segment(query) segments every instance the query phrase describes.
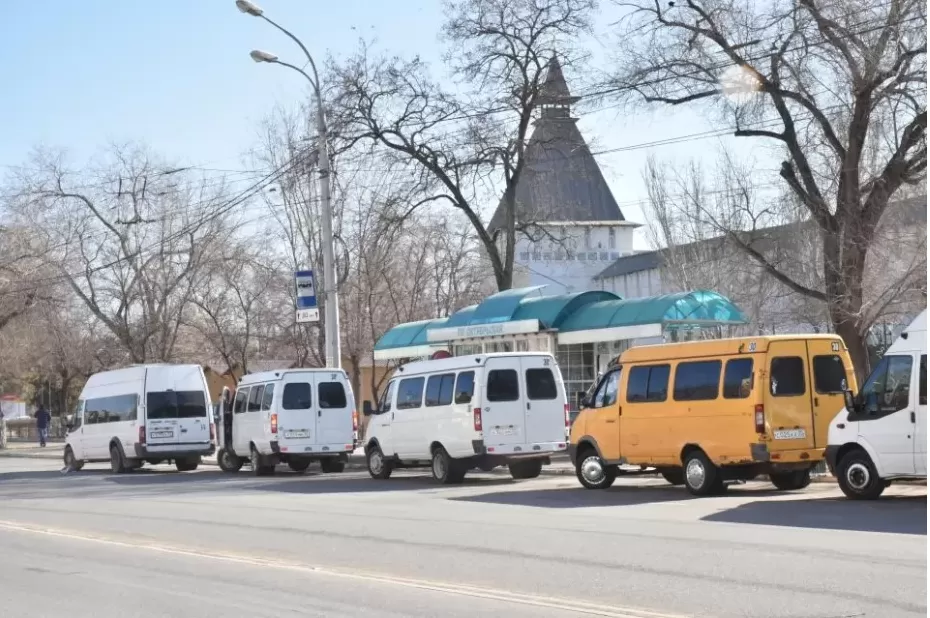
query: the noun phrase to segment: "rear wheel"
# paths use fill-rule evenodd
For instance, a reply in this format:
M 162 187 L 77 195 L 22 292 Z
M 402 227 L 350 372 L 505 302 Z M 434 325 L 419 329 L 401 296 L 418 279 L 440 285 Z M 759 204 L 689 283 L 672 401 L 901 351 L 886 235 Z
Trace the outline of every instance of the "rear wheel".
M 269 465 L 265 462 L 265 458 L 260 455 L 255 447 L 253 446 L 250 451 L 250 462 L 253 476 L 268 476 L 274 474 L 275 469 L 275 465 Z
M 70 446 L 66 446 L 63 456 L 65 468 L 76 471 L 78 471 L 82 469 L 84 462 L 75 458 L 72 448 Z
M 878 498 L 884 491 L 886 484 L 880 479 L 873 463 L 867 453 L 858 449 L 844 455 L 837 467 L 837 477 L 841 489 L 848 498 L 862 500 L 873 500 Z
M 187 458 L 175 459 L 175 465 L 178 472 L 188 472 L 196 470 L 198 468 L 200 461 L 200 457 L 191 457 Z
M 454 484 L 459 483 L 464 479 L 465 473 L 463 469 L 450 457 L 444 448 L 440 446 L 434 452 L 432 457 L 431 468 L 433 478 L 441 484 Z
M 322 472 L 327 473 L 340 473 L 344 471 L 346 464 L 343 460 L 335 458 L 322 459 L 320 463 Z
M 695 449 L 688 452 L 683 459 L 684 483 L 691 494 L 698 496 L 706 496 L 718 494 L 725 492 L 726 488 L 718 469 L 709 459 L 703 451 Z
M 110 463 L 112 472 L 117 474 L 126 473 L 127 468 L 120 449 L 117 445 L 113 444 L 110 448 Z
M 683 485 L 685 482 L 683 468 L 676 467 L 674 468 L 664 468 L 659 470 L 660 474 L 666 481 L 672 485 Z
M 297 473 L 302 473 L 306 471 L 309 467 L 311 462 L 308 460 L 292 460 L 287 462 L 288 467 L 293 471 Z
M 371 477 L 376 479 L 383 480 L 388 479 L 391 475 L 393 468 L 390 462 L 386 460 L 379 446 L 373 446 L 368 449 L 366 457 L 368 470 Z
M 594 450 L 589 448 L 581 453 L 577 459 L 576 468 L 576 476 L 583 487 L 587 489 L 606 489 L 610 487 L 616 479 L 616 470 L 612 467 L 607 466 Z
M 792 491 L 806 488 L 811 482 L 811 475 L 810 470 L 799 470 L 785 473 L 770 474 L 770 479 L 772 483 L 778 490 L 785 491 Z
M 515 462 L 508 465 L 511 475 L 513 479 L 529 479 L 536 478 L 541 474 L 542 466 L 542 460 L 528 460 Z
M 234 473 L 239 471 L 243 465 L 243 459 L 237 456 L 227 448 L 222 448 L 217 455 L 217 461 L 221 470 L 228 473 Z

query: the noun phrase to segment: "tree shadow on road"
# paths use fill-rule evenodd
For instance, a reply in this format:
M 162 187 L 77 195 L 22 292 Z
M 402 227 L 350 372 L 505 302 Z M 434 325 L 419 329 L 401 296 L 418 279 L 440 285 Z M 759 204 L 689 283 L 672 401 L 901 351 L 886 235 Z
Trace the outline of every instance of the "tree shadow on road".
M 703 521 L 792 527 L 921 535 L 927 535 L 927 496 L 889 496 L 873 502 L 854 501 L 843 498 L 829 498 L 750 502 L 703 517 Z

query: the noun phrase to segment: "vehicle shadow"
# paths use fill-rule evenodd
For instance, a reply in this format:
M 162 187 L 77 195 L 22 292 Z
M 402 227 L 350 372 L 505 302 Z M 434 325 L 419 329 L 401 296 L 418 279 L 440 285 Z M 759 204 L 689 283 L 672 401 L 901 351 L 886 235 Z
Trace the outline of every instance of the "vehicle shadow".
M 628 506 L 640 504 L 680 501 L 690 499 L 690 495 L 679 487 L 645 486 L 614 487 L 607 490 L 587 490 L 579 486 L 574 487 L 518 490 L 449 498 L 456 501 L 556 509 L 620 506 Z
M 446 486 L 439 485 L 430 475 L 393 477 L 386 480 L 378 480 L 366 477 L 342 477 L 337 474 L 318 475 L 306 474 L 307 482 L 303 483 L 290 480 L 283 482 L 267 482 L 254 484 L 249 488 L 262 491 L 297 494 L 334 494 L 357 493 L 374 493 L 408 491 L 440 490 L 467 487 L 484 487 L 513 484 L 513 480 L 508 478 L 467 477 L 461 484 Z
M 921 535 L 927 535 L 927 496 L 889 496 L 873 502 L 848 500 L 844 498 L 829 498 L 750 502 L 703 517 L 702 521 L 792 527 Z

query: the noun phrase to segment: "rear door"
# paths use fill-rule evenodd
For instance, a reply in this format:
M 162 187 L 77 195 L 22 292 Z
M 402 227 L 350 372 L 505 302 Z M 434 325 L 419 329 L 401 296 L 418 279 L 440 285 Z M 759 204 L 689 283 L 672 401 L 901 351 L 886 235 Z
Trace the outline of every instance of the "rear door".
M 827 339 L 813 339 L 806 342 L 809 364 L 809 384 L 814 385 L 811 394 L 812 398 L 814 421 L 814 443 L 817 448 L 827 447 L 829 427 L 832 420 L 845 406 L 843 391 L 848 390 L 857 391 L 854 371 L 845 346 L 839 337 L 833 340 Z
M 918 388 L 918 399 L 914 418 L 915 444 L 915 468 L 917 475 L 923 476 L 927 475 L 927 420 L 926 416 L 927 410 L 927 354 L 922 354 L 919 359 Z
M 210 442 L 211 409 L 206 381 L 201 368 L 197 366 L 173 367 L 174 384 L 179 432 L 178 444 L 183 445 L 201 446 Z
M 181 440 L 181 434 L 178 416 L 175 377 L 170 367 L 147 367 L 145 377 L 145 425 L 146 441 L 149 447 L 176 447 Z
M 521 385 L 522 368 L 519 357 L 489 357 L 485 365 L 485 393 L 482 412 L 482 427 L 486 444 L 495 445 L 507 445 L 526 444 L 525 411 L 526 406 Z
M 767 388 L 764 400 L 764 409 L 771 433 L 773 450 L 802 450 L 814 447 L 814 430 L 811 390 L 807 357 L 807 348 L 804 340 L 772 341 L 768 349 L 768 373 Z
M 339 372 L 319 372 L 315 374 L 316 380 L 316 396 L 317 412 L 316 427 L 317 443 L 335 449 L 343 451 L 353 444 L 353 422 L 354 402 L 352 393 L 343 374 Z
M 316 414 L 314 390 L 315 378 L 313 372 L 289 372 L 284 375 L 281 385 L 282 391 L 278 413 L 278 440 L 282 448 L 286 447 L 292 451 L 297 450 L 306 451 L 313 450 L 309 447 L 320 443 L 316 431 Z
M 525 441 L 529 444 L 560 442 L 564 443 L 566 439 L 566 425 L 565 418 L 567 401 L 560 372 L 552 358 L 547 356 L 528 356 L 520 358 L 525 388 L 525 424 L 526 430 Z

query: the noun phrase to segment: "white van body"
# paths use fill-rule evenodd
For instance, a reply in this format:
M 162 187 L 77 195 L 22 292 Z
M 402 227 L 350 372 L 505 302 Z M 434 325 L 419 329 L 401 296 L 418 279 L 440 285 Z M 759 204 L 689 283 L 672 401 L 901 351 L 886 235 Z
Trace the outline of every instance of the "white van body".
M 386 387 L 377 409 L 365 412 L 371 415 L 365 442 L 370 474 L 376 478 L 386 478 L 394 468 L 430 466 L 436 480 L 445 483 L 460 482 L 467 470 L 477 468 L 488 470 L 500 465 L 508 465 L 514 478 L 533 478 L 552 454 L 565 451 L 567 444 L 567 400 L 561 373 L 553 356 L 545 353 L 498 353 L 466 356 L 410 363 L 399 368 Z
M 339 472 L 343 470 L 349 454 L 354 450 L 357 436 L 357 416 L 353 392 L 344 369 L 296 369 L 247 374 L 240 379 L 233 401 L 221 414 L 221 447 L 217 457 L 221 467 L 226 472 L 236 472 L 248 460 L 255 475 L 272 474 L 277 463 L 287 463 L 294 471 L 303 472 L 314 461 L 320 461 L 324 472 Z
M 209 390 L 202 368 L 198 365 L 155 364 L 136 366 L 98 373 L 90 377 L 83 389 L 71 420 L 64 453 L 66 464 L 73 469 L 80 469 L 85 462 L 109 461 L 114 472 L 123 472 L 141 467 L 144 461 L 154 464 L 172 460 L 180 471 L 195 470 L 203 456 L 214 453 L 214 431 Z
M 856 499 L 875 499 L 891 481 L 927 478 L 927 416 L 926 411 L 927 317 L 925 309 L 889 348 L 862 387 L 851 410 L 843 409 L 831 423 L 826 457 L 829 467 L 847 496 Z

